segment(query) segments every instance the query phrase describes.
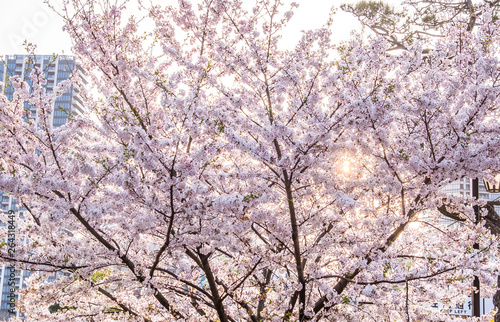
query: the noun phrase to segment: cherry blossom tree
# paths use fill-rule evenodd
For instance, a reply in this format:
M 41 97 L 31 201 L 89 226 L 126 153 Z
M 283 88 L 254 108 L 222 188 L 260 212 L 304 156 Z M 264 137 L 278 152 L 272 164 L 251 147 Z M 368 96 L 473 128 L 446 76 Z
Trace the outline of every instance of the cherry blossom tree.
M 298 5 L 265 0 L 256 1 L 249 9 L 241 1 L 205 0 L 195 5 L 183 0 L 175 7 L 139 2 L 132 17 L 124 4 L 111 1 L 71 0 L 61 14 L 74 44 L 73 50 L 88 72 L 89 86 L 74 78 L 90 114 L 53 129 L 50 120 L 54 99 L 71 85 L 63 82 L 53 93 L 45 93 L 43 72 L 35 69 L 31 74 L 32 86 L 20 79 L 11 79 L 15 92 L 12 102 L 0 95 L 1 153 L 0 189 L 19 199 L 25 220 L 17 220 L 18 236 L 26 236 L 30 242 L 17 247 L 14 256 L 2 248 L 1 258 L 33 272 L 28 289 L 23 292 L 21 306 L 27 317 L 36 320 L 130 320 L 274 321 L 451 320 L 430 306 L 433 302 L 451 303 L 470 294 L 472 276 L 477 274 L 485 285 L 493 285 L 499 268 L 488 264 L 498 251 L 498 241 L 483 224 L 475 224 L 471 197 L 446 196 L 440 188 L 462 176 L 491 178 L 499 170 L 499 25 L 486 10 L 474 32 L 466 32 L 466 24 L 447 24 L 445 36 L 431 42 L 416 42 L 397 56 L 388 52 L 392 44 L 381 38 L 354 37 L 351 42 L 331 44 L 333 15 L 319 30 L 303 31 L 294 49 L 283 49 L 279 40 Z M 461 224 L 440 225 L 440 208 L 459 219 Z M 37 106 L 37 122 L 26 122 L 25 101 Z M 68 273 L 51 284 L 43 282 L 54 272 Z M 434 48 L 424 56 L 422 48 Z
M 498 13 L 500 6 L 498 1 L 480 0 L 475 1 L 469 0 L 452 1 L 448 0 L 404 0 L 397 8 L 386 1 L 362 0 L 355 3 L 346 3 L 340 6 L 344 11 L 352 13 L 365 26 L 378 35 L 384 38 L 393 45 L 392 50 L 399 49 L 406 49 L 416 40 L 420 40 L 431 37 L 442 37 L 448 25 L 457 23 L 466 24 L 467 31 L 471 31 L 483 21 L 479 18 L 486 12 L 494 20 L 498 19 Z

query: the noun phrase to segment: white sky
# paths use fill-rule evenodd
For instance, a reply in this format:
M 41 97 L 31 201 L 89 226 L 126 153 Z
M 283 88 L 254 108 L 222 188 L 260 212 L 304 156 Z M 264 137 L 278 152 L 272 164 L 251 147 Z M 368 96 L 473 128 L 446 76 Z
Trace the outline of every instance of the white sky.
M 24 40 L 37 44 L 37 54 L 71 54 L 71 40 L 62 30 L 62 22 L 60 17 L 53 12 L 40 0 L 0 0 L 0 55 L 9 54 L 24 54 L 25 50 L 22 44 Z M 300 6 L 295 10 L 295 14 L 286 30 L 283 41 L 298 41 L 300 30 L 317 28 L 322 26 L 327 19 L 331 6 L 339 7 L 342 2 L 356 2 L 352 0 L 295 0 Z M 359 30 L 360 26 L 357 20 L 338 9 L 334 27 L 334 42 L 346 40 L 353 29 Z M 62 0 L 49 0 L 57 6 Z M 173 0 L 163 0 L 163 3 L 171 2 L 178 2 Z M 244 0 L 253 3 L 253 0 Z

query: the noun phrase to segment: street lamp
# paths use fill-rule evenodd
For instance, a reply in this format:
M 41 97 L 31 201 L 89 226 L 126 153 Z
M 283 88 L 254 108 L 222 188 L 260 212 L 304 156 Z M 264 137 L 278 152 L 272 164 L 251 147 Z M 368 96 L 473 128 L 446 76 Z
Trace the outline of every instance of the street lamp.
M 474 276 L 473 285 L 474 289 L 472 295 L 472 316 L 476 317 L 480 317 L 480 284 L 478 276 Z M 495 181 L 491 182 L 484 180 L 484 185 L 487 192 L 492 193 L 500 193 L 500 174 L 495 175 Z M 475 200 L 479 200 L 479 178 L 472 179 L 472 196 Z M 476 225 L 480 220 L 480 209 L 478 205 L 474 205 L 475 221 Z M 473 246 L 474 249 L 479 249 L 479 244 L 475 243 Z
M 480 285 L 479 278 L 475 274 L 473 282 L 472 303 L 472 316 L 476 317 L 480 317 Z M 472 181 L 472 196 L 475 200 L 479 200 L 479 179 L 475 177 Z M 480 217 L 480 210 L 477 204 L 473 206 L 475 215 L 475 224 L 479 223 Z M 474 242 L 473 248 L 479 250 L 479 244 Z
M 494 180 L 495 181 L 491 182 L 484 180 L 484 185 L 487 192 L 492 193 L 500 193 L 500 173 L 494 177 Z M 494 294 L 493 298 L 493 302 L 494 306 L 498 308 L 498 310 L 494 317 L 495 321 L 500 321 L 500 290 L 499 288 L 495 294 Z M 497 287 L 500 286 L 500 276 L 498 276 L 497 279 Z
M 500 174 L 498 174 L 494 177 L 494 181 L 492 182 L 484 180 L 484 183 L 486 191 L 490 193 L 500 193 Z

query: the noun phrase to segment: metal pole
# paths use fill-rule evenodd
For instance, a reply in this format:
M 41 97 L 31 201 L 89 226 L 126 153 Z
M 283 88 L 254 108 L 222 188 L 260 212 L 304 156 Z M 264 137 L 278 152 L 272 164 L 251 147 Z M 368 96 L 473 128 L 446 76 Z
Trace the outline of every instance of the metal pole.
M 477 317 L 481 317 L 480 310 L 480 283 L 478 277 L 474 275 L 473 287 L 474 289 L 472 295 L 472 316 Z M 479 200 L 479 182 L 478 178 L 472 179 L 472 196 L 475 200 Z M 476 225 L 479 221 L 479 206 L 474 204 L 475 221 Z M 473 246 L 474 249 L 479 249 L 479 244 L 475 243 Z
M 500 322 L 500 289 L 497 289 L 497 290 L 493 297 L 493 303 L 496 308 L 499 309 L 495 315 L 494 318 L 494 322 Z M 500 287 L 500 276 L 498 276 L 497 279 L 497 287 Z

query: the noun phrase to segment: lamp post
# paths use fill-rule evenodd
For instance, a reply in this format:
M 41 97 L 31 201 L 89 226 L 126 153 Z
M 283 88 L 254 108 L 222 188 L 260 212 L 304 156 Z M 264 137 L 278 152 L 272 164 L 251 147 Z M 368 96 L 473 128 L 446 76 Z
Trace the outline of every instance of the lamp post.
M 494 179 L 494 182 L 491 182 L 484 180 L 484 183 L 486 191 L 490 193 L 500 193 L 500 174 L 497 174 Z M 496 315 L 495 313 L 494 321 L 496 322 L 500 322 L 500 288 L 499 288 L 493 297 L 493 302 L 494 306 L 498 309 Z M 499 287 L 500 287 L 500 276 L 498 276 L 497 279 L 497 287 Z
M 476 317 L 480 317 L 480 284 L 478 276 L 474 276 L 473 284 L 472 303 L 472 316 Z M 479 180 L 480 179 L 476 178 L 472 180 L 472 197 L 477 201 L 479 198 Z M 476 225 L 479 221 L 479 217 L 480 215 L 479 210 L 479 206 L 474 204 L 475 221 Z M 479 249 L 479 244 L 474 242 L 473 249 Z

